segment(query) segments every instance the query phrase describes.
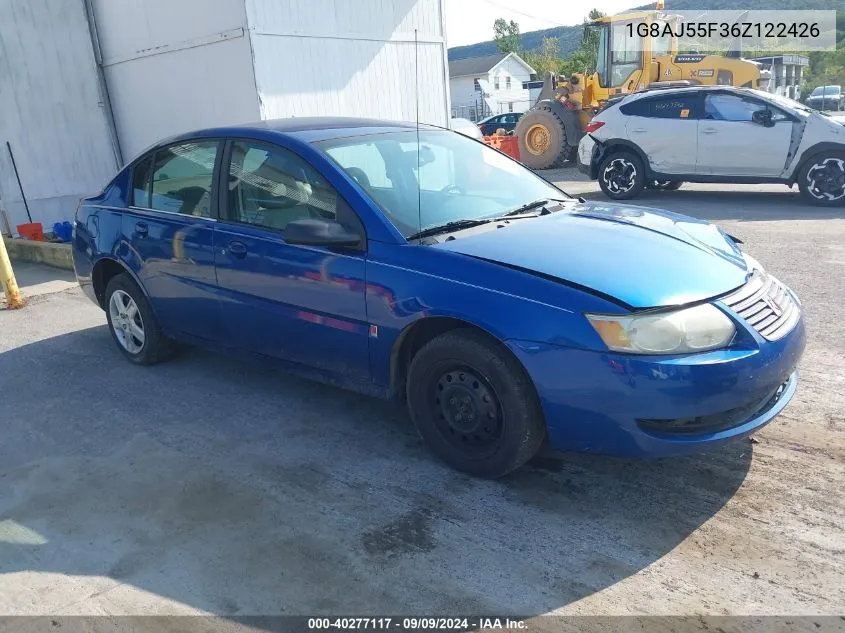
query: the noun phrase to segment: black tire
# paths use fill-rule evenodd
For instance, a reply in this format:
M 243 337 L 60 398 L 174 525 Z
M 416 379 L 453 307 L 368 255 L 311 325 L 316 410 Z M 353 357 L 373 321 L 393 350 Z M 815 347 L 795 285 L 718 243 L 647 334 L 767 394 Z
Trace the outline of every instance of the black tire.
M 567 144 L 567 137 L 563 121 L 547 106 L 541 106 L 527 112 L 520 118 L 515 130 L 519 143 L 520 161 L 529 168 L 536 169 L 548 169 L 560 167 L 574 155 L 575 148 L 570 148 Z M 548 144 L 545 150 L 537 153 L 537 149 L 529 149 L 527 134 L 536 126 L 542 126 L 548 135 Z
M 523 368 L 509 351 L 480 333 L 467 329 L 450 331 L 431 340 L 416 353 L 410 364 L 406 390 L 408 408 L 415 426 L 432 453 L 453 468 L 482 478 L 499 478 L 520 467 L 537 453 L 545 437 L 545 422 L 534 387 Z
M 806 160 L 799 170 L 797 181 L 799 189 L 806 200 L 815 205 L 833 207 L 845 205 L 845 152 L 822 152 Z
M 674 191 L 679 189 L 683 185 L 683 181 L 650 181 L 646 186 L 646 188 L 655 190 L 664 191 Z
M 630 152 L 619 151 L 612 153 L 603 159 L 598 170 L 597 177 L 601 190 L 610 198 L 616 200 L 624 200 L 633 198 L 640 194 L 646 185 L 645 174 L 645 169 L 642 161 L 638 156 Z
M 170 358 L 176 351 L 176 344 L 164 336 L 157 320 L 145 296 L 133 280 L 126 272 L 112 278 L 107 285 L 105 295 L 104 306 L 111 335 L 120 350 L 128 360 L 139 365 L 151 365 Z M 128 296 L 137 308 L 138 319 L 133 320 L 135 324 L 140 323 L 144 336 L 139 349 L 135 350 L 132 347 L 140 341 L 136 338 L 132 339 L 133 345 L 127 346 L 121 339 L 120 329 L 125 340 L 129 325 L 129 318 L 119 315 L 115 315 L 112 306 L 113 298 L 116 302 Z M 114 299 L 117 293 L 119 299 Z

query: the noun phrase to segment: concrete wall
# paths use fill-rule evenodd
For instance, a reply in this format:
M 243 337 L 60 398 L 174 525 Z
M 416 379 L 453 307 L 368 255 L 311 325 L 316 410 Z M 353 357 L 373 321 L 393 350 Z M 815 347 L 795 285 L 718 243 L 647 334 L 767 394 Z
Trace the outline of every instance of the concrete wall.
M 448 126 L 448 81 L 442 0 L 357 0 L 353 2 L 338 2 L 334 0 L 247 0 L 247 11 L 255 62 L 255 74 L 263 118 L 317 115 L 361 116 L 414 121 L 419 103 L 419 117 L 422 122 Z M 418 62 L 419 84 L 415 90 L 415 66 Z M 413 41 L 416 28 L 418 45 Z
M 130 160 L 148 146 L 165 137 L 194 129 L 254 121 L 260 118 L 259 104 L 256 92 L 249 37 L 246 28 L 246 13 L 243 0 L 93 0 L 107 82 L 125 160 Z
M 0 197 L 13 229 L 17 224 L 28 222 L 5 142 L 11 143 L 24 190 L 34 221 L 43 223 L 47 230 L 57 221 L 72 219 L 78 199 L 99 190 L 113 176 L 117 162 L 99 90 L 96 68 L 84 6 L 81 0 L 0 0 L 0 174 Z

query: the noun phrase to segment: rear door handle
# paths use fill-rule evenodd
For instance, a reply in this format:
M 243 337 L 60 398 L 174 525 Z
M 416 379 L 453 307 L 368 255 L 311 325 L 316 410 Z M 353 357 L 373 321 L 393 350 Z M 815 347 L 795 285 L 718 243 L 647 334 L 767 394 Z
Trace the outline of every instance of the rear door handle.
M 136 222 L 135 229 L 136 233 L 140 236 L 148 236 L 148 225 L 144 222 Z
M 712 134 L 717 133 L 717 130 L 713 128 L 705 128 L 701 131 L 705 134 Z
M 643 133 L 647 131 L 645 128 L 636 128 L 632 130 L 632 132 L 639 133 Z
M 238 259 L 242 259 L 246 256 L 247 252 L 247 246 L 243 242 L 237 241 L 233 241 L 228 244 L 228 248 L 230 255 Z

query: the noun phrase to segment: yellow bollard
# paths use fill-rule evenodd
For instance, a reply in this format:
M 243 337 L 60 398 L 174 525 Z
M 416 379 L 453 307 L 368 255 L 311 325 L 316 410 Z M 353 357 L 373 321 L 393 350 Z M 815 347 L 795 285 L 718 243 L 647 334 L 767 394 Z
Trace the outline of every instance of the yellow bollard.
M 21 308 L 26 304 L 17 285 L 2 235 L 0 235 L 0 284 L 5 292 L 7 305 L 11 309 L 16 309 Z

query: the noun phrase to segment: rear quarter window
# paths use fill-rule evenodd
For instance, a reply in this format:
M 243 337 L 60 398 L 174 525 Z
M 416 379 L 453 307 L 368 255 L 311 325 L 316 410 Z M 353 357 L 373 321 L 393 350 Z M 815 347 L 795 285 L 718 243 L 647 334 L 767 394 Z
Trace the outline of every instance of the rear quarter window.
M 696 117 L 697 99 L 683 96 L 674 95 L 670 96 L 644 98 L 621 106 L 621 111 L 628 116 L 639 116 L 651 118 L 676 119 L 691 119 Z

